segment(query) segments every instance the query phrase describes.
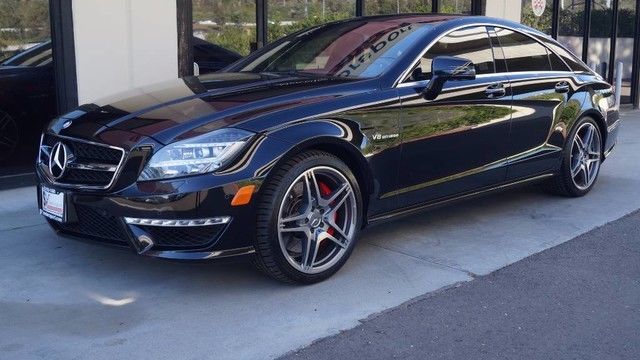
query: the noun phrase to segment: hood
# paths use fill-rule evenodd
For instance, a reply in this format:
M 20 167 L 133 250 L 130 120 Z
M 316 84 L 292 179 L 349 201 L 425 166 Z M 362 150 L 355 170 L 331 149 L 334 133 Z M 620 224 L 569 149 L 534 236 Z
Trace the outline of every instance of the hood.
M 264 130 L 259 122 L 251 121 L 250 126 L 242 126 L 250 120 L 283 111 L 290 113 L 295 110 L 357 92 L 362 92 L 362 86 L 354 85 L 365 80 L 321 77 L 306 75 L 288 75 L 241 73 L 219 73 L 196 77 L 187 77 L 132 90 L 94 103 L 82 106 L 77 110 L 60 118 L 58 126 L 51 126 L 62 135 L 89 137 L 95 136 L 98 132 L 106 130 L 131 133 L 143 137 L 149 137 L 163 144 L 190 137 L 224 127 L 233 126 L 256 132 Z M 92 129 L 93 134 L 77 134 L 80 129 Z M 63 129 L 61 123 L 71 120 L 72 124 Z

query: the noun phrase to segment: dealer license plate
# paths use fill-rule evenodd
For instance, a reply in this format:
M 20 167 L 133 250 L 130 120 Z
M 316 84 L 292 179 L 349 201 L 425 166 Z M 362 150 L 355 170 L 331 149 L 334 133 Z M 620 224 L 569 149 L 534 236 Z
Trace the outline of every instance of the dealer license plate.
M 41 189 L 42 207 L 41 211 L 42 215 L 59 222 L 64 222 L 65 206 L 65 196 L 64 192 L 63 192 L 43 186 Z

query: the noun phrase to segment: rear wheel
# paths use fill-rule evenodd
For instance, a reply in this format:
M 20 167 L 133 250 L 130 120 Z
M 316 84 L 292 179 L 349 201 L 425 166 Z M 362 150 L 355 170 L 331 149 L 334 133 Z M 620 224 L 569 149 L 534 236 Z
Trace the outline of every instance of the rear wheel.
M 571 133 L 564 150 L 563 157 L 563 162 L 560 171 L 548 184 L 549 189 L 554 193 L 566 196 L 577 197 L 582 196 L 589 192 L 596 182 L 599 172 L 602 159 L 602 136 L 598 125 L 595 120 L 589 117 L 585 117 L 578 122 Z
M 8 114 L 0 109 L 0 161 L 8 159 L 13 155 L 19 143 L 20 138 L 20 134 L 16 123 L 14 119 Z
M 362 203 L 358 184 L 352 172 L 342 161 L 330 154 L 318 151 L 311 151 L 295 156 L 278 169 L 264 188 L 257 212 L 256 256 L 255 263 L 259 269 L 277 280 L 288 282 L 312 283 L 324 280 L 334 274 L 346 261 L 352 252 L 359 229 L 362 216 Z

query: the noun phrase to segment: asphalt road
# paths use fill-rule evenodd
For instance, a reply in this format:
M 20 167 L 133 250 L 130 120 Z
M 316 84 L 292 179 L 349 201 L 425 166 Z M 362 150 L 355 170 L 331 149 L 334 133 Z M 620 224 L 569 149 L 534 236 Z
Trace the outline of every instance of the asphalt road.
M 563 244 L 515 263 L 493 273 L 416 299 L 365 321 L 358 327 L 319 341 L 304 349 L 289 354 L 281 359 L 417 359 L 541 359 L 640 359 L 640 210 Z

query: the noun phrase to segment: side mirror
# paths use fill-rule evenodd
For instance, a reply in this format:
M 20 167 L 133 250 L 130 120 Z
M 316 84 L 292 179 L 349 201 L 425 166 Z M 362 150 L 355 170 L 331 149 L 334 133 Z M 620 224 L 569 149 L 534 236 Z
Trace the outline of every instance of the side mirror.
M 424 91 L 424 95 L 426 99 L 431 100 L 435 99 L 441 91 L 445 82 L 451 80 L 473 80 L 476 76 L 475 68 L 473 62 L 467 59 L 457 57 L 443 56 L 439 56 L 434 58 L 431 65 L 432 67 L 432 77 L 427 87 Z

